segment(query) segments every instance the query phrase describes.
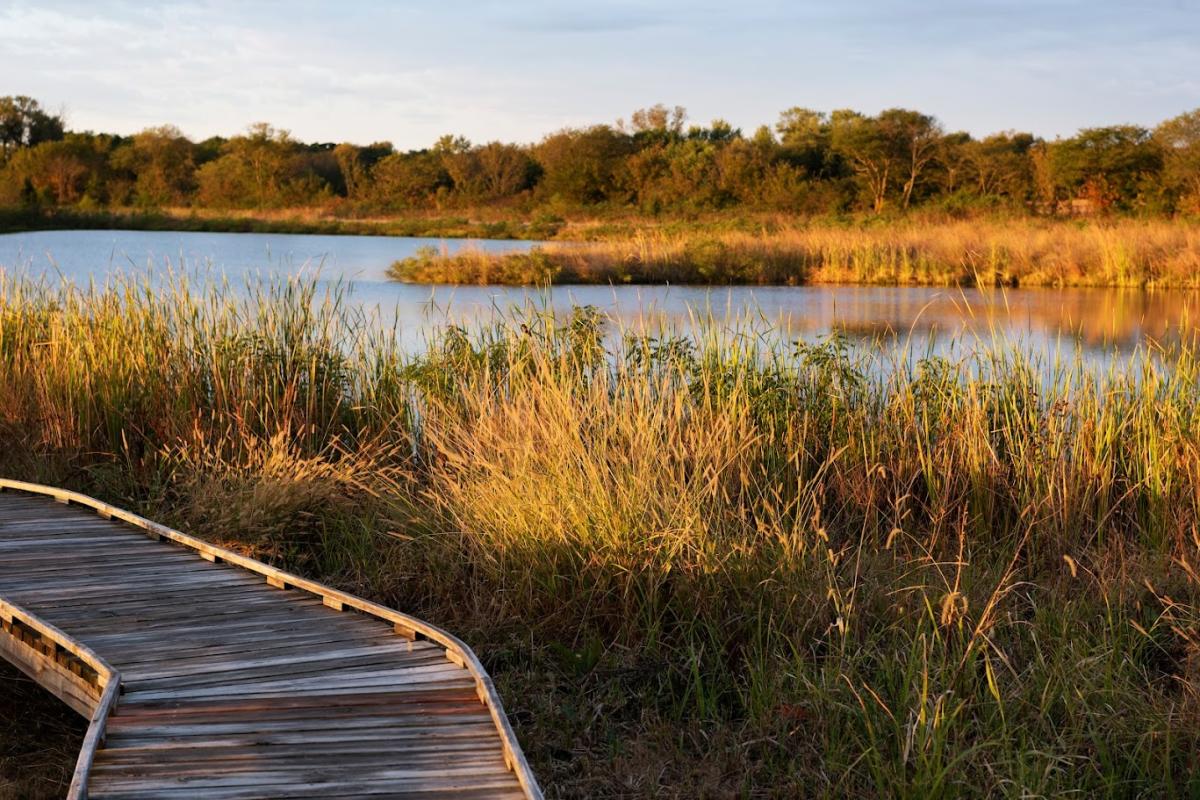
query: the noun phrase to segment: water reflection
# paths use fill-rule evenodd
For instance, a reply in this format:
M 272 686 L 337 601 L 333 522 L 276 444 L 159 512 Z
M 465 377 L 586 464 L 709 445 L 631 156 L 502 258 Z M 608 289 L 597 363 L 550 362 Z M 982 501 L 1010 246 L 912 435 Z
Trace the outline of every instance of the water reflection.
M 835 331 L 863 344 L 901 340 L 918 348 L 953 341 L 1020 342 L 1032 348 L 1077 347 L 1095 353 L 1124 352 L 1147 343 L 1169 345 L 1194 334 L 1199 293 L 1184 291 L 1143 292 L 1127 290 L 1077 289 L 972 290 L 906 287 L 846 287 L 842 286 L 705 288 L 676 286 L 558 287 L 547 292 L 495 287 L 423 287 L 424 296 L 418 303 L 404 298 L 417 287 L 380 291 L 368 286 L 357 288 L 359 301 L 379 305 L 396 316 L 402 331 L 420 330 L 446 319 L 468 324 L 489 320 L 514 307 L 548 308 L 562 314 L 575 305 L 595 305 L 621 329 L 638 332 L 668 330 L 686 334 L 707 318 L 723 324 L 775 329 L 780 337 L 813 339 Z

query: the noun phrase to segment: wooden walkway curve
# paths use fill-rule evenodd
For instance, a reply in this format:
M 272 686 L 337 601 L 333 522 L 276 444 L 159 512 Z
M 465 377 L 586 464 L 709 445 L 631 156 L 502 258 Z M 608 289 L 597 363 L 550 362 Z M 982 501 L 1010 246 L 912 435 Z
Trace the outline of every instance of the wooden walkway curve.
M 420 620 L 224 550 L 83 495 L 0 478 L 0 654 L 90 720 L 69 796 L 73 798 L 427 798 L 541 798 L 540 791 L 516 740 L 491 681 L 473 653 L 458 639 Z

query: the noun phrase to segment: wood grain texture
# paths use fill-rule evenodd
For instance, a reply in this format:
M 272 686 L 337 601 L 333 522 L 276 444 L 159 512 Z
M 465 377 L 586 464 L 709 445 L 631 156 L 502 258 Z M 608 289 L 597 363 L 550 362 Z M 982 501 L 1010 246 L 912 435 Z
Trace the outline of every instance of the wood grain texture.
M 474 653 L 455 637 L 423 621 L 199 540 L 84 495 L 0 478 L 0 654 L 91 720 L 71 790 L 71 798 L 211 797 L 216 798 L 321 797 L 542 797 L 491 681 Z

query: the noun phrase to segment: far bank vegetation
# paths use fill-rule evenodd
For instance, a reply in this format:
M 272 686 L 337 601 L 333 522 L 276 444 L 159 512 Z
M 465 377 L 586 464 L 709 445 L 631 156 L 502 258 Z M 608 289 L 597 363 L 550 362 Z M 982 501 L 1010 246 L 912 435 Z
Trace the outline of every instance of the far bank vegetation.
M 819 224 L 752 231 L 642 232 L 629 237 L 576 244 L 552 243 L 524 252 L 496 253 L 468 247 L 461 250 L 427 248 L 391 267 L 389 274 L 399 281 L 422 283 L 495 284 L 598 283 L 806 284 L 815 283 L 964 286 L 1075 286 L 1200 288 L 1200 227 L 1164 221 L 1124 220 L 1106 223 L 1068 223 L 1032 220 L 902 221 L 884 226 Z
M 0 97 L 0 208 L 43 211 L 169 210 L 175 213 L 317 209 L 331 217 L 450 214 L 544 222 L 581 215 L 635 215 L 651 219 L 711 213 L 781 213 L 800 216 L 900 213 L 919 208 L 953 214 L 1107 215 L 1174 216 L 1200 213 L 1200 108 L 1149 127 L 1125 124 L 1083 129 L 1072 137 L 1047 140 L 1028 132 L 1008 131 L 980 137 L 948 130 L 934 115 L 895 107 L 872 115 L 846 109 L 826 112 L 797 107 L 783 111 L 776 122 L 746 133 L 720 118 L 707 124 L 688 124 L 686 110 L 659 105 L 635 112 L 628 121 L 555 131 L 533 144 L 474 142 L 449 134 L 422 149 L 400 150 L 387 141 L 363 145 L 346 142 L 304 142 L 266 123 L 253 124 L 242 134 L 195 141 L 168 124 L 130 136 L 71 130 L 29 96 Z

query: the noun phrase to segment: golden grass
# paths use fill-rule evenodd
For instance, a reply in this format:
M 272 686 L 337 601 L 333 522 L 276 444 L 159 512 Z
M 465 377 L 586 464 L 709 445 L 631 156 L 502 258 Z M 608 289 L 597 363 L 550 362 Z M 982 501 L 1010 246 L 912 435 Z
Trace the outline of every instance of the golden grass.
M 819 224 L 764 229 L 760 232 L 694 230 L 674 233 L 647 231 L 627 237 L 576 244 L 551 243 L 530 254 L 491 254 L 476 250 L 450 255 L 430 251 L 393 265 L 394 279 L 426 283 L 683 283 L 788 284 L 826 283 L 1017 286 L 1200 287 L 1200 227 L 1186 222 L 1124 220 L 1080 223 L 1014 219 L 1002 221 L 942 222 L 904 221 L 846 226 Z
M 478 335 L 448 327 L 421 356 L 406 354 L 364 319 L 302 282 L 232 291 L 127 284 L 85 292 L 9 283 L 0 294 L 0 467 L 8 474 L 79 488 L 248 549 L 450 627 L 476 646 L 493 672 L 539 778 L 557 796 L 812 796 L 979 797 L 1062 794 L 1183 797 L 1197 790 L 1200 707 L 1200 360 L 1193 342 L 1171 352 L 1138 353 L 1100 375 L 1071 354 L 1058 361 L 990 341 L 956 361 L 851 352 L 840 339 L 762 350 L 770 331 L 708 329 L 691 338 L 605 339 L 602 319 L 586 311 L 564 320 L 535 315 Z

